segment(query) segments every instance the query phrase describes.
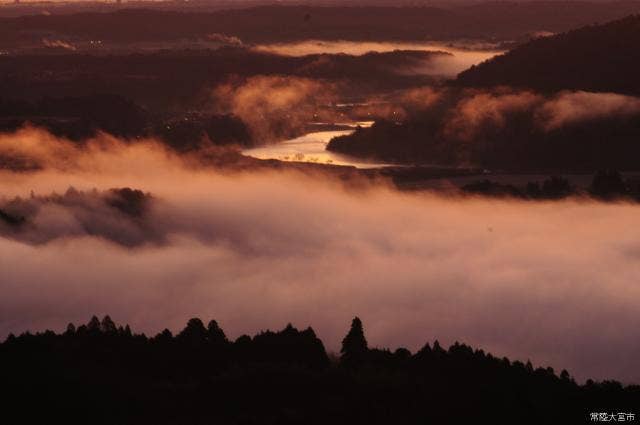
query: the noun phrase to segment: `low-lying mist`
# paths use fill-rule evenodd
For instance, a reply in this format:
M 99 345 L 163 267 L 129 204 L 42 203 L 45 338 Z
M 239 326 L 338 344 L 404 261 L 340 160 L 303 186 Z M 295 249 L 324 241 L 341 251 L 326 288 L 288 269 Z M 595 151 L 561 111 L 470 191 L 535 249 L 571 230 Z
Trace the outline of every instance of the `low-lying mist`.
M 306 40 L 297 42 L 256 45 L 254 49 L 260 51 L 290 56 L 302 56 L 316 54 L 336 54 L 363 55 L 370 52 L 389 52 L 401 50 L 413 51 L 445 52 L 451 55 L 438 57 L 434 60 L 425 61 L 424 65 L 405 71 L 411 73 L 452 77 L 472 66 L 488 60 L 502 52 L 496 46 L 484 43 L 459 41 L 455 43 L 429 42 L 360 41 L 333 40 Z
M 268 328 L 282 328 L 288 321 L 301 328 L 311 324 L 330 349 L 336 351 L 353 315 L 362 317 L 370 345 L 417 349 L 430 339 L 446 344 L 459 340 L 501 355 L 570 371 L 578 378 L 614 378 L 627 382 L 640 381 L 639 313 L 640 237 L 637 205 L 572 200 L 557 202 L 526 202 L 448 197 L 427 193 L 402 193 L 382 184 L 351 184 L 328 175 L 281 171 L 234 172 L 209 168 L 192 159 L 172 154 L 153 141 L 130 145 L 102 135 L 80 147 L 32 129 L 0 139 L 1 152 L 40 157 L 33 171 L 0 172 L 1 217 L 0 258 L 0 336 L 28 330 L 63 329 L 67 322 L 83 322 L 93 314 L 108 314 L 138 330 L 154 333 L 168 325 L 176 331 L 191 317 L 215 318 L 231 337 Z M 128 209 L 130 198 L 145 199 L 144 208 Z M 128 186 L 143 192 L 108 191 Z M 26 219 L 21 223 L 10 223 L 5 216 Z
M 286 138 L 299 133 L 305 128 L 309 121 L 333 118 L 333 114 L 328 116 L 318 117 L 319 107 L 335 100 L 335 85 L 321 80 L 288 76 L 255 76 L 246 80 L 221 84 L 214 89 L 212 94 L 215 111 L 219 113 L 230 113 L 241 118 L 251 131 L 253 139 L 262 143 Z
M 600 169 L 617 169 L 633 171 L 637 169 L 638 137 L 640 133 L 640 98 L 614 93 L 599 93 L 580 91 L 564 91 L 552 94 L 546 94 L 505 87 L 489 89 L 466 89 L 425 87 L 402 91 L 376 111 L 371 105 L 372 114 L 380 119 L 370 128 L 359 130 L 350 135 L 334 138 L 326 147 L 331 151 L 380 161 L 448 165 L 473 165 L 491 169 L 513 170 L 520 172 L 527 170 L 590 171 Z

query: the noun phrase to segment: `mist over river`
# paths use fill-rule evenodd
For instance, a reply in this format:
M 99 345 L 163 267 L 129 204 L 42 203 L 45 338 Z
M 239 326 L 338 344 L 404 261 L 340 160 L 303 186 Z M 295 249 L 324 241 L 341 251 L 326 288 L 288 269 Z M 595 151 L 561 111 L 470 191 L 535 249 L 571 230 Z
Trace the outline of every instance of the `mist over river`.
M 243 150 L 242 154 L 259 159 L 274 159 L 283 161 L 308 162 L 336 165 L 354 166 L 358 168 L 376 168 L 390 165 L 383 163 L 366 161 L 362 159 L 327 151 L 326 147 L 330 140 L 335 137 L 351 134 L 354 130 L 350 129 L 346 130 L 312 131 L 301 136 L 276 143 Z M 353 123 L 336 125 L 342 127 L 350 127 L 355 128 L 356 126 L 367 127 L 373 124 L 371 122 L 355 122 Z

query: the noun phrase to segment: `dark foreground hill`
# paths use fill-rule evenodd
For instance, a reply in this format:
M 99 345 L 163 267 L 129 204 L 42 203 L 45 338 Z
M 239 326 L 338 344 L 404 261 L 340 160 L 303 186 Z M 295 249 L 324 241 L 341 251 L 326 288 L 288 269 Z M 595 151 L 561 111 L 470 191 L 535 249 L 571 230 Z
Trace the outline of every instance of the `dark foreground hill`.
M 623 386 L 614 381 L 578 385 L 565 370 L 557 376 L 552 368 L 535 368 L 528 362 L 512 361 L 457 343 L 444 350 L 437 341 L 414 354 L 403 348 L 393 351 L 368 348 L 360 320 L 356 318 L 342 344 L 341 357 L 332 360 L 311 328 L 301 331 L 289 326 L 279 332 L 263 332 L 253 337 L 243 336 L 230 342 L 214 320 L 206 326 L 198 319 L 192 319 L 180 333 L 174 336 L 167 330 L 152 338 L 132 333 L 129 327 L 119 327 L 107 316 L 101 321 L 94 317 L 88 324 L 77 328 L 72 325 L 62 335 L 51 332 L 10 336 L 0 347 L 0 380 L 5 388 L 1 414 L 5 418 L 19 418 L 19 423 L 164 424 L 363 424 L 500 423 L 548 424 L 589 422 L 592 413 L 630 415 L 640 404 L 640 386 Z
M 628 94 L 640 94 L 640 15 L 636 15 L 602 25 L 590 26 L 550 37 L 535 39 L 505 54 L 462 72 L 457 79 L 458 84 L 470 87 L 483 87 L 503 85 L 531 88 L 546 91 L 569 90 L 579 90 L 613 92 Z

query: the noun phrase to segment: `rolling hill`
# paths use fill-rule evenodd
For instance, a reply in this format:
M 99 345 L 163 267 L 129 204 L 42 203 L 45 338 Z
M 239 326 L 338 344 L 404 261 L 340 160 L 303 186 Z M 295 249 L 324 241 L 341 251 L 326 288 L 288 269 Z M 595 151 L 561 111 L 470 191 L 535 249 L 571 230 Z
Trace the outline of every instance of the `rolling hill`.
M 502 55 L 462 72 L 457 78 L 456 83 L 468 87 L 487 87 L 505 85 L 543 91 L 580 90 L 629 94 L 640 94 L 640 14 L 631 16 L 601 25 L 593 25 L 553 36 L 533 40 Z

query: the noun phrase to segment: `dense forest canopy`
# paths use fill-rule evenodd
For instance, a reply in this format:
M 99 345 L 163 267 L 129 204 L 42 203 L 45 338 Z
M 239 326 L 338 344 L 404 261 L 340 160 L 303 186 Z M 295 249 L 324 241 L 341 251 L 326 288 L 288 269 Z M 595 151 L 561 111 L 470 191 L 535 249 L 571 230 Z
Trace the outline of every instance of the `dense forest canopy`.
M 92 423 L 155 424 L 182 422 L 196 423 L 307 424 L 337 423 L 406 424 L 435 422 L 444 423 L 489 420 L 493 423 L 510 423 L 517 417 L 519 423 L 583 423 L 589 419 L 590 412 L 632 413 L 640 403 L 640 387 L 622 385 L 615 381 L 576 383 L 565 369 L 557 374 L 552 368 L 534 367 L 530 362 L 512 361 L 457 342 L 445 349 L 436 341 L 413 354 L 403 347 L 393 350 L 368 347 L 362 322 L 356 317 L 343 341 L 340 356 L 329 355 L 311 327 L 301 331 L 289 325 L 280 332 L 264 331 L 252 337 L 244 335 L 230 341 L 214 319 L 206 325 L 198 318 L 191 319 L 176 336 L 166 329 L 154 337 L 133 333 L 129 326 L 117 326 L 108 315 L 101 320 L 94 316 L 87 324 L 75 327 L 72 323 L 62 335 L 50 331 L 9 337 L 0 346 L 0 379 L 11 390 L 6 397 L 4 415 L 19 414 L 26 423 L 42 418 L 73 423 L 91 418 Z

